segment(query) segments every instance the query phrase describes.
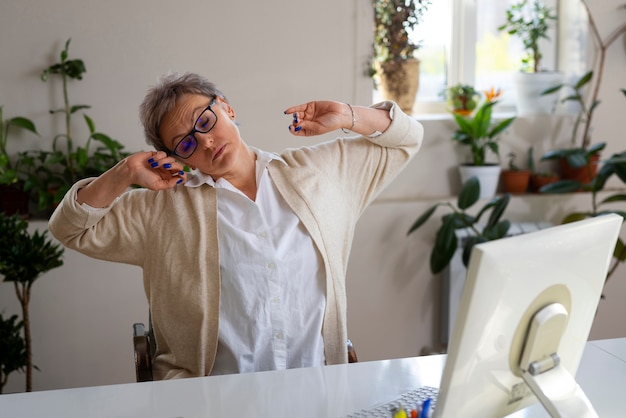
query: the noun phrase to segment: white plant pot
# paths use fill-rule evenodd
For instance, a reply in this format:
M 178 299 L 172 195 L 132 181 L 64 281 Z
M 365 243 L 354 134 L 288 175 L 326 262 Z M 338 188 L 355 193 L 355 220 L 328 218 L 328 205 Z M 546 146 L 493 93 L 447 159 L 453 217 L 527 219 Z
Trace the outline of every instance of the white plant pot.
M 462 184 L 463 184 L 472 177 L 477 177 L 480 185 L 480 199 L 489 199 L 495 196 L 499 182 L 499 180 L 501 169 L 500 165 L 493 164 L 491 165 L 478 166 L 470 165 L 459 165 L 459 171 Z
M 563 74 L 559 72 L 547 72 L 531 73 L 517 72 L 514 78 L 516 89 L 516 95 L 517 99 L 516 104 L 517 110 L 517 114 L 521 116 L 527 115 L 548 114 L 552 113 L 556 106 L 559 95 L 555 93 L 543 96 L 540 94 L 549 88 L 556 86 L 562 83 L 564 78 Z

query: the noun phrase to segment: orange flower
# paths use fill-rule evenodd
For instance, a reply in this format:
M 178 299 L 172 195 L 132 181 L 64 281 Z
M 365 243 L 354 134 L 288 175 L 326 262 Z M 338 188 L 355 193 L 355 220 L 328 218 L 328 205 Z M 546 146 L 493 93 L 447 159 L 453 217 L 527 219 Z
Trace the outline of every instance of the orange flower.
M 485 90 L 484 92 L 486 99 L 487 102 L 491 102 L 498 98 L 502 93 L 501 89 L 499 87 L 497 90 L 493 87 L 492 86 L 489 90 Z

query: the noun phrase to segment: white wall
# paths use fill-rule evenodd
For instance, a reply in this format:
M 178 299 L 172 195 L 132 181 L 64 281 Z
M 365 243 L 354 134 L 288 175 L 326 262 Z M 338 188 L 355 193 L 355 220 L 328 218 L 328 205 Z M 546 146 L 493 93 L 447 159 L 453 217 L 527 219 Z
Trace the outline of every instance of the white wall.
M 42 69 L 56 61 L 66 39 L 71 36 L 70 58 L 83 58 L 88 70 L 83 81 L 71 84 L 70 91 L 73 102 L 92 105 L 88 112 L 100 130 L 122 141 L 130 151 L 146 149 L 137 118 L 137 107 L 147 89 L 161 73 L 172 70 L 201 72 L 221 86 L 237 111 L 245 141 L 272 151 L 320 140 L 289 137 L 287 132 L 288 118 L 281 113 L 286 106 L 314 99 L 331 99 L 369 104 L 372 82 L 363 75 L 371 40 L 369 2 L 365 0 L 271 1 L 247 3 L 244 10 L 227 2 L 188 0 L 173 2 L 140 0 L 99 2 L 78 0 L 0 2 L 0 104 L 5 105 L 5 117 L 23 115 L 34 119 L 42 135 L 41 147 L 48 147 L 53 132 L 58 132 L 47 110 L 60 102 L 59 90 L 38 80 Z M 436 221 L 408 238 L 405 232 L 420 212 L 439 199 L 450 199 L 460 186 L 455 167 L 462 155 L 449 138 L 454 127 L 449 118 L 423 120 L 426 134 L 423 150 L 383 195 L 364 214 L 357 230 L 348 272 L 349 330 L 361 360 L 410 356 L 437 349 L 439 278 L 431 276 L 427 265 Z M 42 371 L 34 373 L 34 390 L 133 382 L 131 323 L 146 320 L 147 308 L 141 284 L 141 272 L 133 267 L 96 261 L 67 249 L 64 266 L 40 278 L 33 288 L 32 313 L 35 362 Z M 593 138 L 611 143 L 606 154 L 623 149 L 624 134 L 619 125 L 626 100 L 618 90 L 625 87 L 626 52 L 619 41 L 611 49 Z M 539 153 L 561 142 L 570 121 L 540 117 L 518 120 L 503 139 L 503 156 L 509 148 L 522 152 L 532 143 Z M 514 199 L 507 217 L 512 220 L 545 220 L 558 223 L 562 215 L 577 207 L 589 207 L 588 195 L 528 196 Z M 609 284 L 591 338 L 626 336 L 625 311 L 621 298 L 626 288 L 626 268 L 622 268 Z M 607 33 L 621 21 L 614 10 L 619 0 L 594 3 L 601 28 Z M 17 313 L 17 304 L 11 285 L 0 283 L 0 309 Z M 8 391 L 23 391 L 23 376 L 12 375 Z M 23 147 L 34 147 L 39 143 L 23 136 Z M 33 222 L 33 227 L 44 228 L 45 222 Z

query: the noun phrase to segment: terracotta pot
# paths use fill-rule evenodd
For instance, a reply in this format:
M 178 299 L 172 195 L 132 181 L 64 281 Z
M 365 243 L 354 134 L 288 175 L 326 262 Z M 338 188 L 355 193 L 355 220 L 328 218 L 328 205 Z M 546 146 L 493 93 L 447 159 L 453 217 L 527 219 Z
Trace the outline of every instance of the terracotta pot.
M 379 89 L 381 95 L 384 100 L 391 100 L 396 102 L 405 113 L 411 114 L 415 102 L 419 84 L 419 67 L 420 61 L 416 59 L 408 59 L 410 60 L 392 62 L 378 63 L 377 70 L 380 78 Z
M 566 158 L 561 158 L 559 161 L 559 167 L 562 179 L 578 181 L 583 184 L 588 184 L 596 176 L 600 157 L 599 153 L 591 156 L 588 166 L 581 167 L 579 168 L 570 166 Z
M 559 180 L 559 177 L 555 174 L 550 175 L 540 174 L 531 174 L 530 179 L 530 191 L 536 193 L 540 190 L 539 189 L 545 185 L 553 183 Z
M 11 185 L 0 185 L 0 211 L 3 212 L 7 215 L 19 214 L 27 218 L 29 211 L 29 196 L 26 191 L 25 193 L 19 185 L 15 186 Z
M 503 191 L 507 193 L 518 194 L 526 193 L 529 185 L 530 175 L 531 174 L 529 170 L 503 170 L 501 174 L 502 183 Z

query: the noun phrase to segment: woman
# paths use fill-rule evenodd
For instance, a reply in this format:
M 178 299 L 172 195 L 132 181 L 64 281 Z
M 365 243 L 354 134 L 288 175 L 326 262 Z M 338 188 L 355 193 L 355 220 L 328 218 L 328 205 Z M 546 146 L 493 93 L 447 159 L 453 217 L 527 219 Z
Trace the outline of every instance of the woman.
M 95 258 L 141 266 L 157 345 L 153 366 L 154 379 L 198 376 L 345 363 L 347 359 L 345 273 L 355 225 L 361 212 L 413 157 L 421 144 L 423 128 L 390 101 L 368 108 L 330 101 L 317 101 L 291 107 L 284 111 L 293 117 L 288 131 L 297 136 L 319 135 L 338 129 L 349 129 L 359 135 L 286 151 L 279 155 L 251 147 L 242 140 L 235 121 L 236 111 L 216 86 L 196 74 L 166 75 L 149 91 L 139 110 L 147 141 L 158 151 L 139 152 L 126 158 L 99 177 L 78 181 L 69 191 L 49 221 L 50 232 L 66 246 Z M 193 169 L 192 176 L 183 171 L 184 164 Z

